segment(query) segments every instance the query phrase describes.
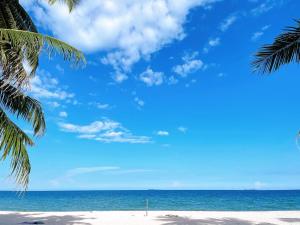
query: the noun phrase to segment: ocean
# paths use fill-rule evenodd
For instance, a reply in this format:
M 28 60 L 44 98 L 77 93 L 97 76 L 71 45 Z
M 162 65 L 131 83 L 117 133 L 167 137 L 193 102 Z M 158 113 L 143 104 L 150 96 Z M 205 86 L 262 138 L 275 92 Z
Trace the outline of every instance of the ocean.
M 29 191 L 22 195 L 16 192 L 0 191 L 0 211 L 7 211 L 98 211 L 129 210 L 145 210 L 146 206 L 146 200 L 148 200 L 149 210 L 194 210 L 240 211 L 296 210 L 300 210 L 300 191 L 206 191 L 194 191 L 190 190 L 186 191 L 148 190 L 143 191 Z

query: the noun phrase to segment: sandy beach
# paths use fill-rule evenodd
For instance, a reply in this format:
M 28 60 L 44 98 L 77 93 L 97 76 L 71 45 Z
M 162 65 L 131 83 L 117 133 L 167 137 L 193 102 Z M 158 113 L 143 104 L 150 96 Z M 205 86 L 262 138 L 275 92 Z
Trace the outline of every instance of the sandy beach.
M 300 211 L 287 211 L 249 212 L 225 212 L 203 211 L 151 211 L 146 217 L 145 212 L 139 211 L 103 211 L 81 212 L 7 212 L 0 212 L 0 225 L 38 224 L 61 225 L 275 225 L 273 224 L 280 225 L 300 225 Z

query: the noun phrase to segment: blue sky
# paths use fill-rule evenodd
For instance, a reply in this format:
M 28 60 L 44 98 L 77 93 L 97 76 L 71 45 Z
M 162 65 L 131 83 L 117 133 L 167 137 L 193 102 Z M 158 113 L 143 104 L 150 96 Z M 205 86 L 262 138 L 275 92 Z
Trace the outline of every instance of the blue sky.
M 300 128 L 299 83 L 299 69 L 297 65 L 289 65 L 270 76 L 252 74 L 250 64 L 256 50 L 263 44 L 272 42 L 273 38 L 286 26 L 295 24 L 293 20 L 298 18 L 300 2 L 291 0 L 226 0 L 221 1 L 205 0 L 151 1 L 125 0 L 116 5 L 117 1 L 84 1 L 70 16 L 63 5 L 47 6 L 44 2 L 28 1 L 20 1 L 30 13 L 41 31 L 64 40 L 84 51 L 88 64 L 83 68 L 73 69 L 58 56 L 50 59 L 43 54 L 37 76 L 32 80 L 30 94 L 40 100 L 43 104 L 47 121 L 47 131 L 44 137 L 36 139 L 36 146 L 29 149 L 32 165 L 30 190 L 117 189 L 289 189 L 300 188 L 300 152 L 294 140 Z M 15 185 L 7 177 L 9 165 L 6 161 L 0 168 L 0 176 L 5 178 L 0 182 L 0 189 L 15 189 Z M 19 125 L 30 133 L 30 127 L 21 121 Z

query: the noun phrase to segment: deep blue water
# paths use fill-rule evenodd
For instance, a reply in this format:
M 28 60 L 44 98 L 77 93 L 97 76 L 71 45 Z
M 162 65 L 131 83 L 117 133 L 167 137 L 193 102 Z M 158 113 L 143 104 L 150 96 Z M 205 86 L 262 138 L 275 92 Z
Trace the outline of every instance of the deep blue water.
M 144 210 L 146 198 L 149 202 L 149 210 L 226 210 L 224 211 L 232 210 L 236 211 L 251 210 L 255 211 L 264 210 L 300 210 L 300 191 L 170 191 L 150 190 L 148 191 L 59 191 L 27 192 L 21 196 L 15 192 L 0 192 L 0 210 L 19 211 L 85 211 L 108 210 Z

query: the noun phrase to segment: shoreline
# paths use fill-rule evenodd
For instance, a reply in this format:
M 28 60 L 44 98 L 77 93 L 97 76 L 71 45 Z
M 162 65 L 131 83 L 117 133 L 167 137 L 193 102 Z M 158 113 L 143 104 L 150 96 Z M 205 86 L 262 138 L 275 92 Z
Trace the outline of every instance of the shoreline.
M 58 212 L 27 212 L 5 211 L 0 211 L 0 225 L 34 224 L 69 225 L 75 224 L 94 225 L 199 225 L 203 224 L 208 225 L 275 225 L 283 225 L 287 224 L 300 225 L 300 210 L 296 211 L 148 211 L 148 217 L 145 211 L 80 211 Z

